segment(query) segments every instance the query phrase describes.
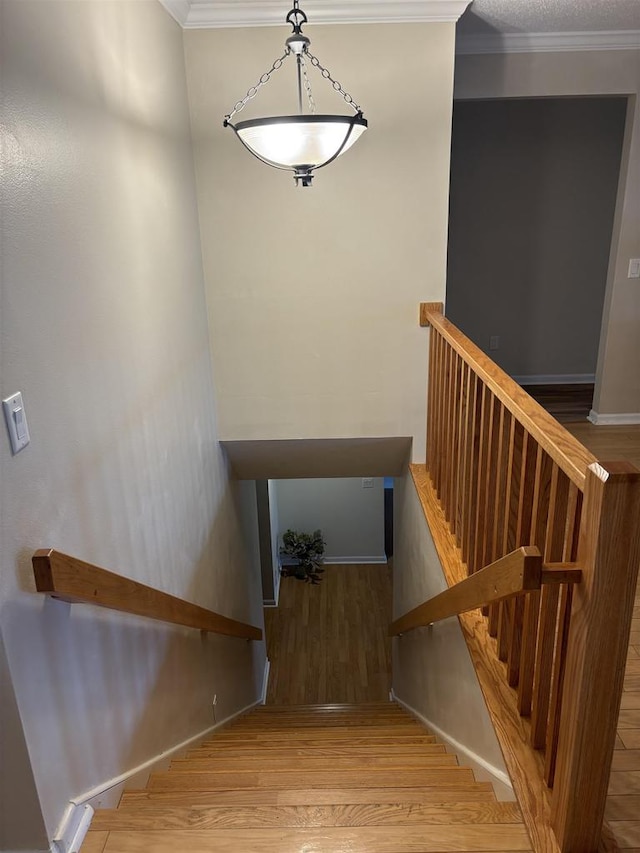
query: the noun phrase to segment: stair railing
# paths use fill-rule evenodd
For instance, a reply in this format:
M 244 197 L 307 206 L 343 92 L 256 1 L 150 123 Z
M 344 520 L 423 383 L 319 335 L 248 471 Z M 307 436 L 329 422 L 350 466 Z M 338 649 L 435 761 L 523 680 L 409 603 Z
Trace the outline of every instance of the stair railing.
M 199 630 L 249 640 L 262 640 L 261 628 L 235 620 L 143 584 L 52 549 L 35 551 L 32 560 L 37 591 L 70 603 L 87 603 Z
M 640 555 L 640 472 L 628 462 L 601 463 L 445 317 L 440 302 L 421 305 L 421 325 L 430 326 L 426 477 L 413 465 L 413 474 L 450 584 L 461 579 L 447 570 L 457 561 L 470 577 L 522 546 L 534 546 L 541 554 L 542 572 L 553 572 L 555 580 L 497 601 L 490 596 L 479 602 L 485 615 L 483 654 L 496 655 L 511 690 L 507 698 L 519 712 L 521 729 L 535 755 L 526 766 L 538 768 L 550 796 L 545 801 L 522 806 L 536 835 L 536 822 L 547 819 L 560 851 L 596 851 L 599 846 L 622 689 Z M 509 767 L 508 738 L 495 714 L 494 720 Z M 530 786 L 513 778 L 519 800 L 531 794 Z

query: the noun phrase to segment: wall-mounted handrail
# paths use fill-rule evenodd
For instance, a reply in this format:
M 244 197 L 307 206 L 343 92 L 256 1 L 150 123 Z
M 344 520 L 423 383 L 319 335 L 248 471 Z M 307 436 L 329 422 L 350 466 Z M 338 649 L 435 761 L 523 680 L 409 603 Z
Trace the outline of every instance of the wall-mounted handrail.
M 392 623 L 389 629 L 390 636 L 395 636 L 480 607 L 499 602 L 535 589 L 540 589 L 542 577 L 542 557 L 537 547 L 523 546 L 419 605 Z
M 37 591 L 70 603 L 88 603 L 111 609 L 212 633 L 250 640 L 262 640 L 261 628 L 235 620 L 117 574 L 52 549 L 42 549 L 35 552 L 32 559 Z

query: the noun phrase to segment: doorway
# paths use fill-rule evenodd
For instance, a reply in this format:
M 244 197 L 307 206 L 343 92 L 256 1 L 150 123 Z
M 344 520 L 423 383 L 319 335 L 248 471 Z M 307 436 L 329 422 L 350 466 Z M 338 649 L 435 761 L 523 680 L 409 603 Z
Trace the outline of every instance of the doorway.
M 447 286 L 447 316 L 522 386 L 541 386 L 542 397 L 557 401 L 559 393 L 581 402 L 580 418 L 587 416 L 593 392 L 628 100 L 623 97 L 543 98 L 456 101 L 454 106 Z

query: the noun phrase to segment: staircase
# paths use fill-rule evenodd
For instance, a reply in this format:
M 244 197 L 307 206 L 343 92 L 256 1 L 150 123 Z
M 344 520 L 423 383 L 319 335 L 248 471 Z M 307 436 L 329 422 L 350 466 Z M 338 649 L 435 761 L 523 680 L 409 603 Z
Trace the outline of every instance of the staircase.
M 124 792 L 118 809 L 97 811 L 81 853 L 182 853 L 295 853 L 426 853 L 430 851 L 531 851 L 531 845 L 516 802 L 498 802 L 489 782 L 476 782 L 472 770 L 463 767 L 428 730 L 393 703 L 362 705 L 262 706 L 216 732 L 215 736 L 181 759 L 173 761 L 169 770 L 152 774 L 145 790 Z

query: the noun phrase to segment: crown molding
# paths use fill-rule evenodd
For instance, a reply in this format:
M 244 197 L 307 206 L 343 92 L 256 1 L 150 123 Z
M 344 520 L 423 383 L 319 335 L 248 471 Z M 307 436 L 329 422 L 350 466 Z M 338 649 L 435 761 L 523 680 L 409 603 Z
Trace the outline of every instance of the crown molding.
M 328 2 L 324 0 L 304 0 L 304 8 L 313 24 L 444 22 L 456 22 L 472 0 L 343 0 L 339 2 Z M 288 8 L 287 0 L 159 0 L 183 28 L 204 28 L 249 27 L 285 25 L 285 18 Z
M 457 55 L 538 52 L 592 51 L 601 50 L 629 50 L 640 49 L 640 30 L 612 31 L 525 33 L 501 33 L 482 35 L 458 36 L 456 43 L 456 51 Z

